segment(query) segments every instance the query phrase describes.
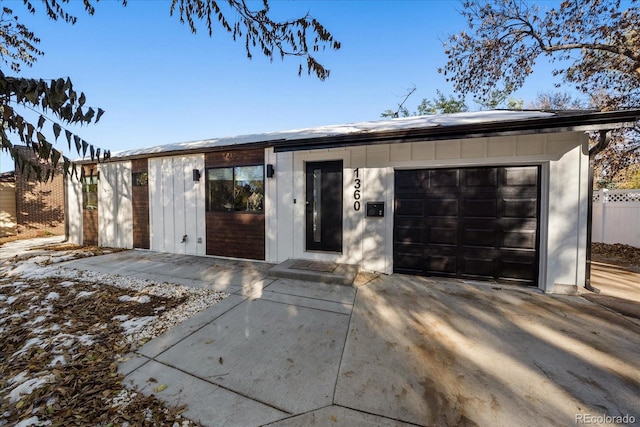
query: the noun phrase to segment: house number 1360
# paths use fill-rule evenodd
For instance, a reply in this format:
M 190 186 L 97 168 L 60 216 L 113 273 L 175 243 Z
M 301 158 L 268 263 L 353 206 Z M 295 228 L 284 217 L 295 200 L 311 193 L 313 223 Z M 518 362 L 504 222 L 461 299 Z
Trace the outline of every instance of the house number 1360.
M 354 191 L 353 196 L 355 201 L 354 202 L 353 206 L 355 211 L 359 211 L 361 206 L 360 200 L 361 196 L 361 181 L 359 177 L 359 168 L 355 168 L 354 171 Z

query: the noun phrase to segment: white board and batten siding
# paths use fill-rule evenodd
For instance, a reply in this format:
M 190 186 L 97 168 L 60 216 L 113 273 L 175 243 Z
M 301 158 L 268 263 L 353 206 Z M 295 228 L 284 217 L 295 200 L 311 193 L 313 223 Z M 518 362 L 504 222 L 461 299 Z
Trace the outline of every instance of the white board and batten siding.
M 153 158 L 149 160 L 149 186 L 150 208 L 151 250 L 163 252 L 197 255 L 206 255 L 205 191 L 204 155 L 200 155 Z M 200 180 L 196 182 L 193 178 L 193 172 L 196 168 L 201 174 Z
M 586 249 L 586 210 L 588 158 L 583 150 L 589 139 L 581 131 L 554 134 L 546 134 L 390 144 L 285 153 L 275 153 L 270 149 L 266 150 L 267 163 L 275 163 L 276 176 L 274 182 L 266 186 L 266 199 L 276 201 L 268 204 L 267 219 L 268 229 L 276 228 L 276 233 L 267 232 L 267 262 L 281 262 L 290 257 L 357 264 L 363 269 L 391 274 L 393 270 L 394 173 L 396 169 L 441 168 L 445 167 L 541 165 L 540 236 L 539 252 L 540 256 L 539 288 L 552 293 L 555 285 L 584 285 L 584 266 L 581 260 Z M 304 241 L 305 161 L 342 160 L 344 169 L 343 236 L 343 251 L 339 254 L 320 253 L 305 250 Z M 365 217 L 366 202 L 385 202 L 384 218 Z M 356 173 L 356 169 L 361 186 L 359 191 L 360 211 L 353 210 Z
M 79 178 L 75 176 L 67 176 L 65 180 L 66 190 L 66 209 L 68 225 L 68 240 L 70 244 L 83 245 L 83 202 L 82 185 Z
M 17 231 L 16 195 L 15 190 L 15 182 L 6 182 L 0 181 L 0 237 L 3 237 L 15 235 Z
M 98 193 L 98 224 L 99 228 L 98 241 L 100 246 L 125 248 L 129 249 L 133 248 L 132 188 L 131 175 L 131 162 L 124 162 L 104 163 L 98 165 L 99 176 Z

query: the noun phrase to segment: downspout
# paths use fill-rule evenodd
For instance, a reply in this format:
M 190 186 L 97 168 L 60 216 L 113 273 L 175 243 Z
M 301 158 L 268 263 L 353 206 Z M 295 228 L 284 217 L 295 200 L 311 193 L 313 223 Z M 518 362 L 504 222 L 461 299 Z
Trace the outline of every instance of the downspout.
M 605 149 L 608 145 L 610 141 L 610 130 L 601 130 L 599 133 L 599 138 L 597 144 L 589 150 L 588 192 L 587 223 L 586 262 L 585 281 L 585 288 L 590 291 L 596 293 L 600 293 L 600 289 L 596 288 L 591 285 L 591 264 L 592 252 L 591 248 L 592 242 L 592 226 L 593 204 L 594 170 L 595 156 Z

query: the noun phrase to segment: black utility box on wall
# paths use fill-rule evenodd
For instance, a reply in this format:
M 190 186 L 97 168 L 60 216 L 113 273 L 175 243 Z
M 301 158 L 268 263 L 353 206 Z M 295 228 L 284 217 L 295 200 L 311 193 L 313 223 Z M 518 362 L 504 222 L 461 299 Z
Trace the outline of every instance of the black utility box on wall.
M 367 202 L 366 207 L 366 216 L 369 217 L 384 217 L 384 202 Z

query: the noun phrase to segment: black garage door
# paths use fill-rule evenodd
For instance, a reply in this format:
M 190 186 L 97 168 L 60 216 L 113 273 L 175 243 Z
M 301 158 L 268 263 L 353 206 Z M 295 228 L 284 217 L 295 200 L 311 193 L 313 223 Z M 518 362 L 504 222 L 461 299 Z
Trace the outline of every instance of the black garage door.
M 400 273 L 494 280 L 536 285 L 538 267 L 539 166 L 522 167 L 495 167 L 417 170 L 399 170 L 395 172 L 394 263 L 394 271 Z

